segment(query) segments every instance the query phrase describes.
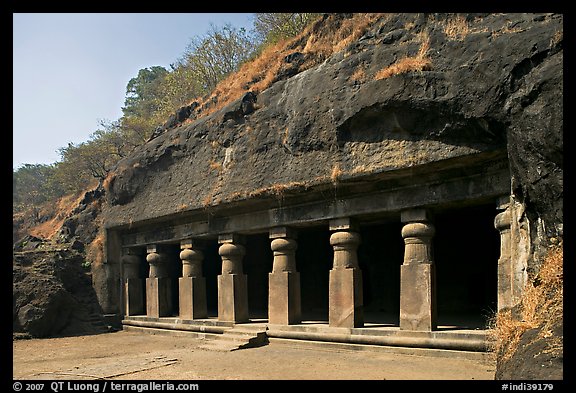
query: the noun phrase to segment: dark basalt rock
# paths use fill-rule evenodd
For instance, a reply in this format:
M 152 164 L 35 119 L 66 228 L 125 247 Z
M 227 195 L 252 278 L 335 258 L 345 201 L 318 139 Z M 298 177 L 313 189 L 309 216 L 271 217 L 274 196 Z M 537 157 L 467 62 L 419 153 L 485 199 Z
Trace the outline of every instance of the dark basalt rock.
M 135 216 L 144 219 L 175 213 L 183 205 L 193 209 L 203 208 L 206 199 L 225 202 L 230 195 L 245 193 L 275 184 L 303 183 L 328 177 L 336 161 L 346 173 L 362 166 L 390 171 L 407 165 L 397 151 L 416 143 L 429 143 L 430 150 L 424 153 L 431 161 L 492 150 L 507 149 L 518 195 L 526 202 L 530 214 L 543 219 L 551 233 L 562 232 L 563 114 L 562 91 L 563 17 L 557 14 L 498 14 L 466 15 L 467 31 L 459 36 L 449 36 L 446 26 L 453 14 L 398 14 L 375 23 L 359 40 L 315 67 L 278 81 L 258 95 L 258 110 L 254 110 L 255 96 L 249 93 L 221 110 L 188 125 L 176 127 L 162 133 L 119 164 L 108 194 L 110 205 L 107 222 L 111 225 L 128 224 Z M 406 57 L 415 57 L 426 38 L 429 47 L 425 53 L 431 64 L 428 70 L 403 72 L 380 80 L 373 79 L 376 73 Z M 283 59 L 288 66 L 299 64 L 304 56 L 295 51 Z M 360 68 L 365 77 L 359 82 L 354 75 Z M 347 17 L 342 15 L 333 23 L 339 23 Z
M 105 323 L 90 278 L 82 268 L 83 256 L 75 250 L 71 248 L 64 249 L 58 247 L 51 249 L 15 253 L 13 263 L 13 333 L 26 333 L 33 337 L 50 337 L 62 335 L 92 334 L 108 332 L 109 328 Z

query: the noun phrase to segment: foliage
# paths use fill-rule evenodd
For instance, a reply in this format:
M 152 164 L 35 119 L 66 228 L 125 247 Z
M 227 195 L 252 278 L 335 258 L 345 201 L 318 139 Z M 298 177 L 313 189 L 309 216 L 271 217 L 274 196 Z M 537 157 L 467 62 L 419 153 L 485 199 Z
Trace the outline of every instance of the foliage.
M 13 203 L 15 212 L 62 196 L 66 193 L 75 193 L 84 189 L 95 179 L 102 181 L 122 157 L 147 141 L 157 128 L 165 122 L 169 116 L 179 108 L 202 96 L 206 96 L 213 92 L 218 84 L 263 50 L 267 46 L 300 33 L 318 14 L 301 13 L 259 13 L 255 15 L 253 31 L 249 32 L 243 28 L 239 29 L 227 24 L 219 28 L 213 25 L 204 36 L 193 37 L 181 57 L 168 70 L 160 66 L 153 66 L 142 69 L 127 83 L 125 101 L 122 110 L 123 116 L 115 121 L 101 121 L 99 129 L 93 132 L 87 141 L 77 144 L 71 143 L 59 149 L 60 161 L 51 165 L 26 164 L 13 172 Z
M 125 103 L 122 109 L 124 116 L 141 116 L 146 117 L 155 112 L 159 109 L 161 100 L 162 100 L 160 87 L 162 79 L 166 76 L 168 72 L 164 67 L 158 66 L 154 66 L 139 70 L 138 75 L 130 80 L 127 85 Z
M 13 211 L 20 211 L 28 207 L 35 207 L 47 201 L 63 195 L 64 191 L 55 176 L 56 172 L 56 165 L 32 164 L 25 164 L 13 171 Z
M 297 35 L 310 23 L 317 18 L 320 14 L 314 13 L 255 13 L 254 29 L 259 41 L 266 44 L 274 44 L 280 41 Z
M 244 28 L 237 29 L 228 24 L 218 30 L 213 24 L 206 36 L 192 38 L 185 52 L 183 66 L 187 68 L 192 76 L 198 83 L 203 93 L 208 93 L 213 90 L 220 81 L 229 74 L 236 70 L 239 65 L 248 59 L 253 52 L 255 48 L 253 40 Z

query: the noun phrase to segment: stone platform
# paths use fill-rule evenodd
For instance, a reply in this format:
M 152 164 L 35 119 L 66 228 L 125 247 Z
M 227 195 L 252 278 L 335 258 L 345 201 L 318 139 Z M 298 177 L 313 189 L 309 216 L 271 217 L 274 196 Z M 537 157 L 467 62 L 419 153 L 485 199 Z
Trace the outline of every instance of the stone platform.
M 176 317 L 153 318 L 144 316 L 129 316 L 122 321 L 125 329 L 136 330 L 147 333 L 193 336 L 206 341 L 205 349 L 224 350 L 232 350 L 260 346 L 268 343 L 337 350 L 357 350 L 380 351 L 440 356 L 455 356 L 467 358 L 482 358 L 488 355 L 487 334 L 485 330 L 461 328 L 450 326 L 438 326 L 437 330 L 429 332 L 400 330 L 398 326 L 376 323 L 366 323 L 360 328 L 331 327 L 324 321 L 307 320 L 297 325 L 285 325 L 271 324 L 265 319 L 252 319 L 244 323 L 222 322 L 215 318 L 208 318 L 197 320 L 183 320 Z

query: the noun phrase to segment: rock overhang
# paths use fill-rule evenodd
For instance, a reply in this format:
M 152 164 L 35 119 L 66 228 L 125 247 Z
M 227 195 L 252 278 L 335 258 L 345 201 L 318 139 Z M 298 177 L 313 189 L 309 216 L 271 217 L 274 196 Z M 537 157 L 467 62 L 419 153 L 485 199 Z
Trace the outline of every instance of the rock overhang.
M 402 73 L 381 80 L 352 78 L 360 67 L 367 76 L 403 57 L 413 55 L 422 44 L 421 32 L 386 30 L 384 21 L 371 37 L 360 40 L 345 51 L 333 55 L 317 66 L 278 82 L 257 95 L 255 110 L 242 114 L 242 98 L 208 116 L 170 130 L 141 147 L 119 165 L 109 188 L 106 227 L 113 227 L 191 212 L 218 210 L 217 206 L 270 205 L 293 194 L 327 190 L 364 180 L 409 175 L 406 169 L 435 164 L 459 162 L 467 166 L 465 157 L 489 157 L 491 153 L 506 151 L 511 120 L 505 105 L 528 73 L 526 66 L 536 67 L 558 48 L 553 39 L 562 31 L 561 18 L 553 15 L 534 16 L 515 14 L 499 19 L 500 29 L 488 29 L 499 17 L 493 15 L 480 22 L 461 40 L 443 38 L 437 28 L 429 29 L 429 54 L 433 69 Z M 510 32 L 502 32 L 507 25 Z

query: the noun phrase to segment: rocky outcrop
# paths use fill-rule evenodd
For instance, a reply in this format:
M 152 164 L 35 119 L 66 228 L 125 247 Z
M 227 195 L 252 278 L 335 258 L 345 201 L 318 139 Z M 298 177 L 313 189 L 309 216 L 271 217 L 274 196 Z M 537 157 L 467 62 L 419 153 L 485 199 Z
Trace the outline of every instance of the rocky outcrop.
M 27 334 L 33 337 L 48 337 L 60 335 L 92 334 L 110 331 L 103 318 L 90 277 L 82 266 L 85 260 L 82 254 L 70 247 L 65 248 L 63 244 L 57 245 L 49 245 L 45 242 L 40 242 L 33 250 L 15 251 L 13 262 L 13 332 Z M 27 246 L 37 242 L 31 240 Z
M 50 240 L 30 235 L 26 235 L 14 243 L 13 252 L 13 333 L 21 335 L 28 335 L 34 337 L 49 337 L 59 335 L 90 334 L 108 332 L 110 329 L 101 309 L 92 281 L 91 263 L 96 264 L 96 258 L 90 255 L 92 244 L 98 235 L 101 223 L 100 214 L 104 194 L 101 186 L 86 192 L 62 219 L 61 225 Z M 98 275 L 98 267 L 92 266 Z
M 110 226 L 129 224 L 135 217 L 144 220 L 256 197 L 273 197 L 273 190 L 311 187 L 332 182 L 338 172 L 338 181 L 454 157 L 507 149 L 515 182 L 515 191 L 525 201 L 533 215 L 546 222 L 546 229 L 551 235 L 562 231 L 562 60 L 562 16 L 553 14 L 424 15 L 420 14 L 398 14 L 381 18 L 358 40 L 316 66 L 275 83 L 257 96 L 257 105 L 248 113 L 242 112 L 243 98 L 215 113 L 162 133 L 120 163 L 109 183 L 106 223 Z M 296 52 L 289 62 L 297 62 L 299 57 Z M 425 61 L 426 67 L 417 68 L 418 61 Z

